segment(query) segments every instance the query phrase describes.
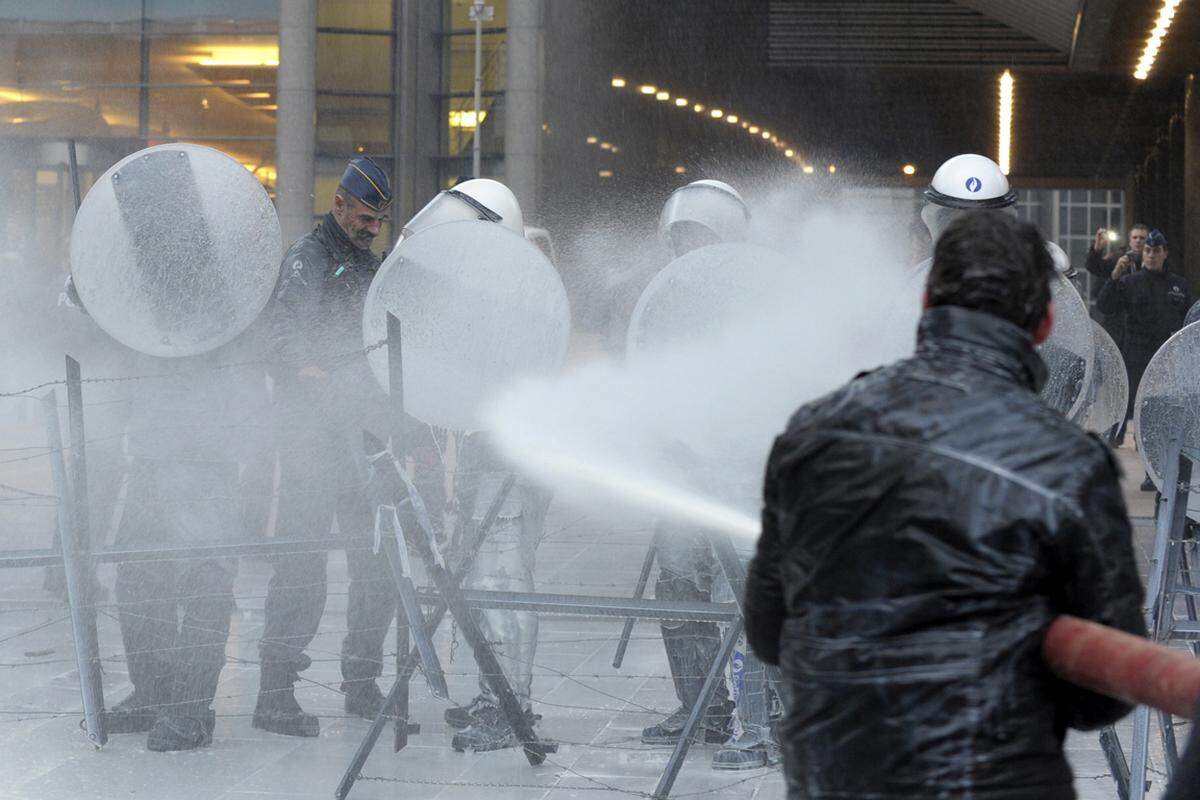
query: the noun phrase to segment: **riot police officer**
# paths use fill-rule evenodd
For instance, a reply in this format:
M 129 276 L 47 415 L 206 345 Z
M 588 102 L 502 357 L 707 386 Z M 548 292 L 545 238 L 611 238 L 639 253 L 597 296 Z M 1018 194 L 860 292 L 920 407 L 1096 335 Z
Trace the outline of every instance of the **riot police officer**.
M 297 240 L 285 255 L 270 314 L 274 416 L 280 474 L 276 536 L 312 540 L 328 535 L 335 517 L 342 536 L 366 538 L 374 524 L 365 494 L 368 478 L 364 447 L 364 430 L 384 431 L 384 395 L 371 376 L 360 344 L 362 312 L 368 288 L 381 260 L 369 249 L 387 218 L 392 196 L 388 174 L 369 157 L 350 160 L 333 198 L 333 206 L 314 230 Z M 265 602 L 265 627 L 260 643 L 261 679 L 253 726 L 284 735 L 317 736 L 319 719 L 301 709 L 293 693 L 298 674 L 312 663 L 304 653 L 317 631 L 326 603 L 326 554 L 322 552 L 286 555 L 277 559 Z M 384 700 L 375 680 L 382 672 L 382 644 L 397 608 L 396 592 L 384 557 L 365 548 L 349 548 L 346 555 L 350 579 L 347 615 L 348 629 L 341 651 L 345 710 L 350 714 L 374 719 Z

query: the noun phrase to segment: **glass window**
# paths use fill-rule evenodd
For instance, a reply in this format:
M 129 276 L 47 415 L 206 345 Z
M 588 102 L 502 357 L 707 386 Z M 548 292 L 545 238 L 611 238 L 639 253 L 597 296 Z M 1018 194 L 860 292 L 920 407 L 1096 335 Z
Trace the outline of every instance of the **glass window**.
M 475 129 L 474 98 L 448 98 L 442 102 L 442 111 L 446 134 L 443 143 L 443 156 L 471 156 Z M 504 152 L 504 125 L 503 118 L 504 106 L 502 97 L 481 98 L 480 116 L 480 141 L 481 155 L 498 155 Z
M 318 7 L 318 27 L 325 27 L 361 29 L 375 29 L 388 31 L 392 30 L 392 0 L 320 0 Z
M 317 90 L 339 90 L 344 91 L 390 93 L 392 89 L 392 36 L 379 35 L 328 33 L 319 33 L 317 41 Z
M 317 147 L 322 154 L 352 156 L 356 154 L 386 154 L 390 156 L 393 102 L 391 97 L 369 97 L 321 94 L 317 98 Z

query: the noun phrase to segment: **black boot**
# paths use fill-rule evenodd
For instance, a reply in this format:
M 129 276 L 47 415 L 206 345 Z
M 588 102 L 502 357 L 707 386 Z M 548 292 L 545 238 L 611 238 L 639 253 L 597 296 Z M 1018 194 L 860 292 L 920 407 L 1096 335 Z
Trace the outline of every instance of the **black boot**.
M 215 713 L 209 708 L 191 715 L 175 714 L 164 714 L 158 718 L 149 732 L 147 743 L 148 751 L 163 752 L 191 750 L 211 744 L 213 730 L 215 726 Z
M 132 693 L 103 714 L 105 729 L 110 734 L 145 733 L 152 728 L 160 711 L 170 711 L 164 705 L 166 701 L 166 695 L 160 688 L 162 682 L 152 682 L 149 687 L 135 687 Z
M 476 752 L 484 752 L 520 746 L 519 740 L 502 712 L 496 707 L 485 700 L 478 708 L 473 721 L 469 726 L 452 736 L 452 748 L 459 753 L 468 750 Z M 539 718 L 526 708 L 525 715 L 530 722 Z
M 261 665 L 260 687 L 252 723 L 254 728 L 283 735 L 303 737 L 315 737 L 319 735 L 320 727 L 318 718 L 314 715 L 304 712 L 295 699 L 293 685 L 299 679 L 297 667 L 283 663 L 264 660 Z
M 674 745 L 681 737 L 692 708 L 682 706 L 661 721 L 642 730 L 641 739 L 643 743 L 653 745 Z M 707 713 L 701 721 L 698 733 L 702 735 L 702 742 L 709 744 L 722 744 L 730 738 L 732 703 L 718 706 L 710 706 Z
M 375 720 L 384 705 L 385 699 L 375 680 L 342 681 L 341 689 L 344 694 L 344 709 L 348 715 L 361 717 L 370 720 Z

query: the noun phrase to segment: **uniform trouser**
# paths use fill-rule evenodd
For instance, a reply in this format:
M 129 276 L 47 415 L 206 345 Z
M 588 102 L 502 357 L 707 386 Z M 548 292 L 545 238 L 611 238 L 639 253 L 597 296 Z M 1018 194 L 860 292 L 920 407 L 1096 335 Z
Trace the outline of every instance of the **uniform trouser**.
M 133 687 L 164 704 L 162 713 L 199 717 L 211 705 L 226 658 L 225 650 L 230 628 L 230 617 L 235 606 L 232 588 L 236 570 L 236 560 L 207 560 L 193 561 L 129 562 L 118 565 L 115 591 L 119 606 L 119 621 Z
M 545 493 L 518 483 L 510 492 L 478 553 L 467 581 L 468 588 L 497 591 L 530 592 L 534 590 L 535 555 L 549 498 Z M 538 633 L 538 618 L 535 613 L 498 610 L 476 611 L 485 640 L 490 643 L 523 708 L 529 708 Z M 479 476 L 472 516 L 472 525 L 479 525 L 505 478 L 503 472 L 486 472 Z M 481 676 L 480 689 L 481 695 L 495 704 L 497 699 Z
M 338 489 L 336 467 L 302 452 L 280 452 L 280 487 L 276 537 L 309 540 L 328 536 L 335 514 L 343 537 L 371 542 L 375 519 L 362 489 Z M 274 573 L 268 585 L 265 606 L 265 625 L 260 645 L 261 659 L 284 663 L 299 671 L 309 664 L 303 653 L 316 635 L 324 611 L 327 593 L 325 552 L 278 556 L 274 563 Z M 382 671 L 383 644 L 397 608 L 398 595 L 385 554 L 366 549 L 350 549 L 346 554 L 349 577 L 347 620 L 348 631 L 341 648 L 343 679 L 348 681 L 378 678 Z
M 697 532 L 672 528 L 660 531 L 657 548 L 659 574 L 655 589 L 655 598 L 711 602 L 722 588 L 724 577 L 706 536 Z M 667 620 L 660 626 L 677 697 L 684 708 L 691 709 L 700 695 L 707 672 L 720 651 L 721 631 L 718 624 Z M 743 727 L 765 727 L 769 721 L 765 666 L 751 653 L 746 651 L 743 672 L 743 686 L 737 697 L 737 715 Z M 728 691 L 722 681 L 710 705 L 710 709 L 728 702 Z

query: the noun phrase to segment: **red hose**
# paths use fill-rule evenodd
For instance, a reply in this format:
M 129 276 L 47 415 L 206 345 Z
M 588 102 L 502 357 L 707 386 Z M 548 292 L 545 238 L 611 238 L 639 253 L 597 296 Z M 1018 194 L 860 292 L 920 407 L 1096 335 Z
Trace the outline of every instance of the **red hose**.
M 1194 716 L 1200 695 L 1200 660 L 1187 653 L 1169 648 L 1106 626 L 1065 615 L 1057 617 L 1049 628 L 1043 641 L 1043 654 L 1053 671 L 1065 680 L 1096 692 L 1137 704 L 1143 704 L 1186 718 Z

